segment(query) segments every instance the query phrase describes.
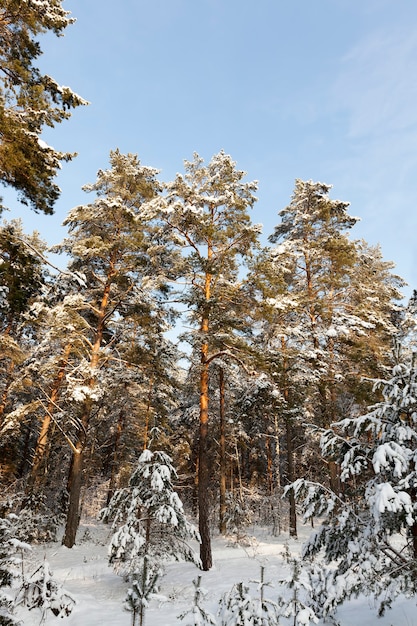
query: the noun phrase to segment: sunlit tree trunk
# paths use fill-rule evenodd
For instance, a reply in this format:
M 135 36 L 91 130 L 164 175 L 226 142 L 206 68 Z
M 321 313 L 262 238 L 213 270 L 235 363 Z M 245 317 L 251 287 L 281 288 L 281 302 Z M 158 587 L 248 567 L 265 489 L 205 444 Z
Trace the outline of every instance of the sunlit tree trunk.
M 203 339 L 201 347 L 200 397 L 199 438 L 198 488 L 199 530 L 201 539 L 200 550 L 200 557 L 202 565 L 202 569 L 207 572 L 212 566 L 212 561 L 211 544 L 209 520 L 209 492 L 210 478 L 208 458 L 208 433 L 209 401 L 209 365 L 208 361 L 209 347 L 207 339 Z M 204 288 L 205 305 L 201 322 L 201 330 L 202 336 L 207 338 L 209 329 L 209 302 L 211 294 L 211 275 L 206 272 Z M 210 259 L 212 251 L 210 245 L 208 247 L 208 259 Z

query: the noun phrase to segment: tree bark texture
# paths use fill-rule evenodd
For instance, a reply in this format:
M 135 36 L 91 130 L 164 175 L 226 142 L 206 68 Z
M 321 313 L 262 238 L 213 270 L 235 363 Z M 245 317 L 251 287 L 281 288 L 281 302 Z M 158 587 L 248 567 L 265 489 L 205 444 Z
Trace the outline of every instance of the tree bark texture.
M 198 485 L 199 530 L 201 539 L 200 550 L 200 557 L 203 571 L 209 570 L 212 566 L 211 540 L 210 536 L 209 515 L 209 486 L 210 480 L 209 476 L 208 453 L 208 403 L 209 381 L 208 365 L 203 357 L 207 355 L 207 345 L 204 344 L 202 350 L 202 362 L 200 380 L 200 405 L 199 444 Z

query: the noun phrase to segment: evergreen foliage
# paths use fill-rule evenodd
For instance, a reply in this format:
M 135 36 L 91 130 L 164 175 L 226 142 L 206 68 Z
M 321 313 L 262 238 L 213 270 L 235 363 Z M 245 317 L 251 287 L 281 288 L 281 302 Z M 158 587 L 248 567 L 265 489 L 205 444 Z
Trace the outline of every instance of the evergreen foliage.
M 170 457 L 162 451 L 152 452 L 146 448 L 139 457 L 137 467 L 130 478 L 128 487 L 116 491 L 102 515 L 103 520 L 113 519 L 113 528 L 118 528 L 112 537 L 109 548 L 109 563 L 131 583 L 126 600 L 126 605 L 132 612 L 133 626 L 138 615 L 140 626 L 144 623 L 144 615 L 149 599 L 157 590 L 158 577 L 163 573 L 163 562 L 171 560 L 188 560 L 199 566 L 200 562 L 197 556 L 187 543 L 189 539 L 200 540 L 197 531 L 186 519 L 182 503 L 173 487 L 172 481 L 176 476 Z
M 220 626 L 233 626 L 237 624 L 241 626 L 273 626 L 279 624 L 279 613 L 277 604 L 264 598 L 264 588 L 266 584 L 263 579 L 263 567 L 262 572 L 261 581 L 259 581 L 259 598 L 252 598 L 250 591 L 248 586 L 241 582 L 236 583 L 229 592 L 222 597 L 219 604 Z
M 142 562 L 131 576 L 130 585 L 125 600 L 125 606 L 132 614 L 132 626 L 136 624 L 139 618 L 139 626 L 143 626 L 145 618 L 145 612 L 151 598 L 158 590 L 158 580 L 161 572 L 160 567 L 149 555 L 145 555 Z
M 185 161 L 185 175 L 177 174 L 175 180 L 166 185 L 166 196 L 160 199 L 159 204 L 161 216 L 172 239 L 182 251 L 178 274 L 186 279 L 187 289 L 183 290 L 179 300 L 187 306 L 187 312 L 193 331 L 184 335 L 191 345 L 200 363 L 199 387 L 200 399 L 199 411 L 198 494 L 199 528 L 201 539 L 200 554 L 203 570 L 209 570 L 212 565 L 209 519 L 209 488 L 211 480 L 208 458 L 209 434 L 208 427 L 210 364 L 220 357 L 242 362 L 240 351 L 245 343 L 242 339 L 247 315 L 247 308 L 242 312 L 242 284 L 238 281 L 239 263 L 250 257 L 256 245 L 260 227 L 251 223 L 249 212 L 255 201 L 256 182 L 244 182 L 245 172 L 239 171 L 230 156 L 221 151 L 206 165 L 201 157 L 195 153 L 193 161 Z
M 69 256 L 69 271 L 53 277 L 45 270 L 45 247 L 36 233 L 26 237 L 19 222 L 4 223 L 0 230 L 0 409 L 2 512 L 21 511 L 20 520 L 1 520 L 2 586 L 9 584 L 14 541 L 54 540 L 61 511 L 66 510 L 65 546 L 74 546 L 86 486 L 100 489 L 100 504 L 108 499 L 103 518 L 114 520 L 108 560 L 130 583 L 125 605 L 142 625 L 149 600 L 156 592 L 165 560 L 186 559 L 210 570 L 214 502 L 219 502 L 219 532 L 235 531 L 238 541 L 246 540 L 248 523 L 272 523 L 275 535 L 284 528 L 278 497 L 288 482 L 290 535 L 297 536 L 296 497 L 301 502 L 305 518 L 324 517 L 324 522 L 305 545 L 302 562 L 286 557 L 291 570 L 277 604 L 265 599 L 263 573 L 255 599 L 241 582 L 222 600 L 221 624 L 274 624 L 284 617 L 304 626 L 332 613 L 343 600 L 364 593 L 382 598 L 381 613 L 399 593 L 415 595 L 417 539 L 416 504 L 416 319 L 415 296 L 404 311 L 397 303 L 403 283 L 377 248 L 348 237 L 358 218 L 348 216 L 348 203 L 330 199 L 328 185 L 297 180 L 293 197 L 271 239 L 271 246 L 258 251 L 259 227 L 250 222 L 249 212 L 255 200 L 256 181 L 247 183 L 230 156 L 221 151 L 207 164 L 197 155 L 171 183 L 160 183 L 157 169 L 143 166 L 136 155 L 111 151 L 109 169 L 99 171 L 96 182 L 83 188 L 93 195 L 91 202 L 72 208 L 67 217 L 68 236 L 55 250 Z M 21 598 L 44 611 L 65 613 L 72 605 L 63 601 L 45 563 L 22 587 Z M 4 4 L 18 17 L 53 8 L 45 28 L 62 29 L 69 18 L 56 1 Z M 180 314 L 171 308 L 170 297 L 183 308 L 188 329 L 180 336 L 192 349 L 186 356 L 165 335 Z M 196 624 L 214 624 L 216 619 L 202 608 L 203 591 L 197 578 L 193 608 L 179 616 Z M 185 501 L 198 512 L 200 535 L 187 520 L 173 483 L 184 488 Z M 0 616 L 13 624 L 13 602 L 4 595 Z M 158 452 L 150 449 L 151 431 L 156 425 L 163 433 Z M 32 200 L 40 211 L 50 207 L 54 196 L 47 194 Z M 186 542 L 201 538 L 200 561 Z M 393 358 L 388 349 L 395 335 L 403 345 Z
M 181 500 L 175 491 L 172 482 L 176 475 L 169 456 L 165 452 L 146 449 L 140 455 L 137 466 L 130 478 L 128 487 L 116 491 L 109 504 L 102 514 L 103 519 L 113 519 L 113 528 L 118 528 L 112 537 L 109 548 L 109 560 L 119 572 L 127 576 L 136 571 L 145 555 L 161 562 L 172 559 L 192 561 L 199 566 L 199 559 L 187 543 L 187 539 L 199 540 L 198 533 L 186 518 Z
M 50 611 L 54 616 L 63 618 L 70 615 L 75 605 L 75 601 L 68 592 L 64 591 L 53 577 L 48 563 L 45 560 L 22 584 L 16 599 L 16 604 L 24 604 L 30 610 L 37 608 L 41 611 L 41 624 L 46 618 L 47 612 Z
M 15 598 L 5 590 L 12 585 L 14 579 L 19 578 L 20 574 L 21 553 L 29 549 L 29 545 L 19 541 L 16 537 L 14 526 L 18 518 L 15 514 L 11 514 L 4 518 L 0 518 L 0 626 L 17 626 L 19 622 L 15 618 L 13 614 L 15 606 Z
M 40 212 L 51 213 L 61 190 L 53 181 L 62 162 L 70 160 L 75 155 L 57 151 L 46 144 L 41 138 L 44 127 L 52 127 L 71 116 L 71 110 L 87 102 L 67 87 L 60 86 L 52 77 L 41 73 L 36 64 L 42 52 L 37 36 L 50 32 L 60 36 L 67 27 L 75 21 L 62 6 L 62 0 L 43 0 L 39 2 L 12 0 L 3 0 L 0 9 L 0 64 L 1 68 L 0 91 L 0 180 L 18 191 L 20 200 Z
M 182 613 L 177 617 L 181 620 L 187 619 L 185 626 L 202 626 L 207 625 L 212 626 L 216 626 L 216 617 L 204 609 L 202 602 L 207 593 L 201 586 L 201 576 L 199 576 L 193 580 L 194 590 L 193 606 L 188 610 Z
M 279 581 L 280 587 L 284 593 L 280 594 L 278 600 L 279 610 L 279 614 L 286 618 L 292 618 L 293 622 L 295 626 L 310 626 L 318 623 L 319 619 L 310 606 L 312 593 L 314 594 L 308 574 L 303 567 L 303 563 L 299 559 L 292 557 L 287 545 L 283 556 L 285 561 L 290 567 L 290 572 L 287 577 Z
M 254 337 L 259 356 L 259 365 L 275 383 L 281 394 L 282 402 L 280 409 L 283 420 L 281 451 L 286 458 L 286 466 L 282 475 L 284 485 L 306 474 L 319 481 L 328 481 L 334 491 L 340 490 L 338 469 L 332 457 L 321 464 L 310 462 L 319 455 L 318 437 L 305 438 L 305 421 L 326 428 L 347 412 L 360 411 L 374 395 L 367 378 L 382 375 L 388 365 L 393 336 L 398 332 L 393 320 L 402 308 L 395 302 L 401 298 L 399 289 L 404 283 L 390 272 L 392 264 L 382 261 L 379 249 L 370 247 L 364 242 L 351 240 L 348 234 L 358 220 L 348 214 L 348 203 L 330 198 L 330 185 L 297 179 L 291 203 L 279 213 L 281 220 L 270 240 L 275 245 L 262 251 L 253 267 L 251 280 L 259 305 L 258 315 L 260 332 Z M 290 491 L 290 533 L 296 537 L 296 508 Z
M 76 299 L 77 307 L 89 326 L 86 335 L 87 354 L 77 368 L 72 395 L 75 417 L 78 423 L 71 466 L 69 507 L 63 543 L 68 547 L 74 546 L 79 517 L 79 508 L 85 452 L 89 442 L 88 436 L 94 411 L 105 401 L 106 373 L 112 361 L 120 363 L 117 347 L 126 328 L 124 321 L 136 325 L 136 331 L 143 330 L 143 336 L 159 336 L 168 329 L 169 311 L 162 308 L 168 294 L 167 279 L 175 254 L 170 255 L 170 244 L 163 238 L 153 202 L 161 190 L 157 177 L 157 170 L 142 165 L 135 154 L 123 155 L 117 150 L 110 152 L 110 169 L 98 171 L 96 182 L 85 186 L 85 191 L 96 194 L 92 203 L 75 207 L 69 214 L 65 222 L 69 229 L 69 236 L 54 250 L 69 253 L 71 257 L 70 272 L 84 272 L 85 286 Z
M 303 549 L 303 559 L 320 557 L 324 562 L 317 561 L 311 572 L 311 584 L 317 609 L 324 615 L 332 613 L 339 604 L 352 597 L 363 594 L 381 598 L 380 609 L 381 615 L 399 594 L 416 595 L 417 519 L 416 489 L 417 485 L 417 405 L 417 368 L 414 354 L 403 357 L 397 348 L 396 361 L 389 379 L 375 381 L 375 387 L 381 390 L 383 398 L 364 415 L 339 421 L 321 433 L 321 447 L 325 458 L 337 458 L 341 469 L 341 492 L 336 494 L 324 486 L 300 479 L 292 486 L 301 504 L 305 519 L 315 516 L 324 517 L 324 522 L 312 534 Z

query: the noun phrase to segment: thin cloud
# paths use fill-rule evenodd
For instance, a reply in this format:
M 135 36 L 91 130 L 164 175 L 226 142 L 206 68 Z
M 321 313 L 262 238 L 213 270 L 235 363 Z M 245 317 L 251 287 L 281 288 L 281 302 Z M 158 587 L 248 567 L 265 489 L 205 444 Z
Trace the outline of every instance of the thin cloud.
M 393 31 L 378 31 L 359 43 L 341 60 L 338 77 L 332 89 L 332 103 L 334 107 L 345 112 L 348 117 L 348 133 L 351 138 L 359 138 L 383 135 L 413 130 L 417 132 L 417 109 L 416 105 L 417 95 L 417 30 L 404 28 Z

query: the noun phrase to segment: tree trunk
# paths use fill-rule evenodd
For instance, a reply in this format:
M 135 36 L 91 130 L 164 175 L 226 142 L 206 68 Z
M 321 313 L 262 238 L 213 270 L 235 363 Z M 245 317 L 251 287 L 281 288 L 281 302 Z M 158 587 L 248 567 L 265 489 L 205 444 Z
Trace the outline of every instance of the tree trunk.
M 296 478 L 295 474 L 294 453 L 294 447 L 293 440 L 294 436 L 292 419 L 288 414 L 285 419 L 287 456 L 287 478 L 289 483 L 293 483 Z M 291 537 L 297 538 L 297 520 L 296 505 L 294 492 L 291 488 L 289 492 L 289 533 Z M 288 408 L 290 408 L 290 396 L 287 375 L 288 366 L 287 357 L 287 349 L 285 339 L 282 337 L 281 342 L 283 357 L 283 394 Z
M 220 468 L 219 485 L 219 531 L 223 536 L 226 532 L 226 458 L 225 435 L 225 393 L 224 372 L 222 368 L 219 369 L 219 389 L 220 395 L 219 416 L 220 420 L 219 449 L 219 464 Z
M 267 463 L 267 487 L 269 496 L 271 496 L 273 492 L 274 486 L 273 463 L 272 452 L 271 447 L 271 436 L 268 432 L 265 435 L 265 444 Z
M 84 446 L 84 442 L 80 440 L 77 443 L 76 450 L 73 454 L 70 471 L 69 481 L 70 487 L 70 496 L 64 536 L 62 542 L 63 545 L 69 548 L 73 547 L 75 543 L 77 530 L 78 530 L 80 513 L 79 506 L 81 492 L 83 468 Z
M 293 444 L 293 431 L 291 418 L 287 416 L 286 421 L 287 456 L 288 470 L 288 479 L 291 484 L 295 481 L 294 453 Z M 297 538 L 297 522 L 296 505 L 294 491 L 291 489 L 289 493 L 289 533 L 291 537 Z
M 60 388 L 64 377 L 69 358 L 72 348 L 72 344 L 67 344 L 64 349 L 60 366 L 52 387 L 48 403 L 36 444 L 31 471 L 27 487 L 27 493 L 33 490 L 40 483 L 40 470 L 46 466 L 46 462 L 48 443 L 49 428 L 52 420 L 52 416 L 55 410 Z
M 200 396 L 199 439 L 198 478 L 198 498 L 200 543 L 200 557 L 203 571 L 208 571 L 212 566 L 212 559 L 209 517 L 209 491 L 210 479 L 208 459 L 208 414 L 209 400 L 209 364 L 208 360 L 209 350 L 208 342 L 210 301 L 211 295 L 211 275 L 208 271 L 205 275 L 204 288 L 204 294 L 205 304 L 202 314 L 200 331 L 204 338 L 201 347 Z M 212 255 L 212 247 L 208 242 L 207 258 L 210 262 Z
M 143 448 L 145 451 L 148 447 L 148 443 L 150 430 L 151 404 L 153 389 L 153 378 L 151 378 L 149 388 L 147 405 L 146 410 L 145 419 L 144 442 Z
M 200 557 L 203 571 L 209 570 L 212 566 L 211 543 L 209 521 L 209 476 L 208 453 L 208 408 L 209 380 L 208 365 L 206 359 L 208 348 L 207 344 L 203 344 L 202 351 L 202 362 L 200 380 L 200 411 L 199 442 L 198 488 L 199 530 L 201 539 L 200 550 Z

